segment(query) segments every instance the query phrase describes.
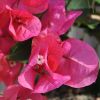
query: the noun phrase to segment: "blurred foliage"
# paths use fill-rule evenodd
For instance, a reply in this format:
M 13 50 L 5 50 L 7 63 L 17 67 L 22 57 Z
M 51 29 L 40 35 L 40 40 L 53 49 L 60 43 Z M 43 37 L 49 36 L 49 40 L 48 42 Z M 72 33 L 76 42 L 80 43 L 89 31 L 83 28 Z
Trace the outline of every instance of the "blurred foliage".
M 18 60 L 21 61 L 27 61 L 30 55 L 31 49 L 31 42 L 32 42 L 30 38 L 29 40 L 22 42 L 17 43 L 14 47 L 13 45 L 13 49 L 12 47 L 11 52 L 9 56 L 9 59 L 12 59 L 18 61 Z
M 74 8 L 74 10 L 81 9 L 87 9 L 92 8 L 93 4 L 94 4 L 94 0 L 67 0 L 68 2 L 67 9 L 69 9 L 73 10 Z
M 100 0 L 66 0 L 66 9 L 69 10 L 79 10 L 83 11 L 83 14 L 78 18 L 77 23 L 78 26 L 84 25 L 86 27 L 90 29 L 95 29 L 100 22 L 100 19 L 96 18 L 99 17 L 100 17 L 99 13 L 100 15 L 100 11 L 97 9 L 100 9 L 100 8 L 97 8 L 97 5 L 100 5 Z
M 94 0 L 98 3 L 100 3 L 100 0 Z

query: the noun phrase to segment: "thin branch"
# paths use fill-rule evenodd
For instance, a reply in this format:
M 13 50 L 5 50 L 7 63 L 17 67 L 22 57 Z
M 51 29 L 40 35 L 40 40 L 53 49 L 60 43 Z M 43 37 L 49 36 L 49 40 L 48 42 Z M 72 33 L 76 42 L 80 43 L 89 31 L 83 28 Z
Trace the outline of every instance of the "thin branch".
M 93 20 L 100 21 L 100 15 L 92 14 L 91 13 L 90 18 Z
M 72 0 L 68 0 L 68 3 L 67 1 L 66 7 L 69 5 Z

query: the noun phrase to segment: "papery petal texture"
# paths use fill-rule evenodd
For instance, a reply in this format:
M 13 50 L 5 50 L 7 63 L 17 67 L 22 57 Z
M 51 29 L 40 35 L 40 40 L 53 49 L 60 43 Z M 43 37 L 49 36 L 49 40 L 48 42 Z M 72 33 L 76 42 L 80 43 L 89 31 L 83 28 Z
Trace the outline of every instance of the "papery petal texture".
M 33 38 L 32 51 L 29 61 L 29 63 L 26 68 L 24 72 L 19 76 L 18 80 L 19 82 L 22 86 L 32 90 L 35 93 L 43 93 L 48 92 L 54 89 L 59 87 L 64 84 L 64 83 L 70 79 L 70 77 L 65 75 L 65 76 L 56 72 L 55 74 L 55 72 L 59 64 L 60 60 L 62 57 L 63 51 L 61 43 L 58 37 L 54 37 L 54 36 L 49 35 L 47 36 L 41 36 L 34 39 Z
M 69 76 L 65 76 L 55 73 L 50 74 L 52 75 L 47 74 L 49 75 L 40 75 L 34 71 L 33 71 L 32 67 L 31 69 L 24 72 L 19 76 L 18 80 L 19 82 L 22 86 L 31 90 L 35 93 L 45 93 L 55 89 L 56 88 L 60 88 L 58 87 L 62 86 L 62 84 L 66 82 L 66 81 L 70 79 L 70 77 Z M 39 78 L 38 82 L 36 83 L 35 84 L 36 78 L 38 79 Z
M 10 34 L 13 38 L 15 41 L 24 41 L 31 38 L 35 36 L 38 36 L 41 30 L 41 23 L 38 17 L 34 16 L 28 12 L 26 11 L 16 10 L 12 9 L 8 6 L 6 6 L 4 11 L 1 13 L 0 14 L 0 20 L 1 18 L 0 25 L 0 29 L 2 33 L 3 31 L 3 34 Z
M 65 7 L 65 0 L 49 0 L 49 5 L 52 9 L 55 5 L 56 8 L 56 6 L 60 6 Z
M 33 38 L 32 51 L 29 61 L 29 63 L 27 66 L 25 71 L 19 76 L 18 80 L 19 82 L 22 86 L 32 90 L 33 92 L 38 93 L 43 93 L 48 92 L 54 89 L 59 87 L 64 84 L 67 85 L 78 88 L 86 86 L 92 84 L 96 80 L 98 72 L 98 58 L 94 50 L 94 49 L 84 42 L 81 41 L 76 39 L 69 39 L 65 41 L 61 42 L 58 37 L 54 37 L 54 35 L 50 35 L 46 36 L 41 36 L 34 39 Z M 93 61 L 90 60 L 92 59 Z
M 38 14 L 44 12 L 46 9 L 47 11 L 49 0 L 23 0 L 23 3 L 25 7 L 26 5 L 26 9 L 30 12 L 34 14 Z
M 93 48 L 91 47 L 86 43 L 76 39 L 69 39 L 65 42 L 69 42 L 71 46 L 70 51 L 69 49 L 69 53 L 65 54 L 64 53 L 64 58 L 62 60 L 60 65 L 57 70 L 59 72 L 65 75 L 65 74 L 70 76 L 71 77 L 70 81 L 66 82 L 65 85 L 68 85 L 72 87 L 79 88 L 90 85 L 91 84 L 96 80 L 98 72 L 98 58 Z
M 4 84 L 8 86 L 9 85 L 15 84 L 14 83 L 16 80 L 18 76 L 19 72 L 21 69 L 23 65 L 23 64 L 19 62 L 15 62 L 7 59 L 7 58 L 2 52 L 1 50 L 0 53 L 0 82 L 4 82 Z
M 27 11 L 33 14 L 39 14 L 47 10 L 48 8 L 48 6 L 49 0 L 1 0 L 0 3 L 0 12 L 2 12 L 6 6 L 7 5 L 14 9 L 17 9 Z
M 15 42 L 16 43 L 10 36 L 6 36 L 4 37 L 0 37 L 0 41 L 1 45 L 0 46 L 0 50 L 5 54 L 9 54 L 12 46 L 14 46 Z
M 25 11 L 13 10 L 11 12 L 11 18 L 9 26 L 9 29 L 10 33 L 16 41 L 23 41 L 33 37 L 34 36 L 40 35 L 39 34 L 41 30 L 41 23 L 39 19 L 37 17 L 33 16 L 29 13 Z
M 4 96 L 3 94 L 4 98 L 3 100 L 9 100 L 7 99 L 12 100 L 18 100 L 16 99 L 25 100 L 29 100 L 27 99 L 31 100 L 29 99 L 34 100 L 46 100 L 48 99 L 44 96 L 40 94 L 36 94 L 32 93 L 33 92 L 29 90 L 20 86 L 21 85 L 14 84 L 16 85 L 12 85 L 7 88 L 4 92 Z
M 72 26 L 75 21 L 77 17 L 81 15 L 82 11 L 68 11 L 66 12 L 65 8 L 65 4 L 64 0 L 58 1 L 60 0 L 56 0 L 56 2 L 52 0 L 51 0 L 49 6 L 49 7 L 46 13 L 43 15 L 42 20 L 42 25 L 43 23 L 42 29 L 43 29 L 47 28 L 48 30 L 48 32 L 53 33 L 57 35 L 61 35 L 68 31 L 68 29 Z

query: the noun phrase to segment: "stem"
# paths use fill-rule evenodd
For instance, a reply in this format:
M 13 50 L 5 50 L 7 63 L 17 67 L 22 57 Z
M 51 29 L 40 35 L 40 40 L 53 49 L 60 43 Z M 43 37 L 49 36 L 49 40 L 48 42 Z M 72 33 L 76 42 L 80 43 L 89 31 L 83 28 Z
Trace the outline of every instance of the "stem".
M 66 9 L 67 7 L 70 3 L 72 0 L 68 0 L 67 4 L 66 5 Z
M 100 21 L 100 15 L 92 14 L 91 13 L 90 18 L 93 20 Z

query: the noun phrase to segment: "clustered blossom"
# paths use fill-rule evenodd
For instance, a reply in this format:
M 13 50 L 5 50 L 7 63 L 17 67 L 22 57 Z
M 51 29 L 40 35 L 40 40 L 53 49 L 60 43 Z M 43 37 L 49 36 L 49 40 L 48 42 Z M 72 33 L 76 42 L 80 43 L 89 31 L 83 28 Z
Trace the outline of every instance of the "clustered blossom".
M 66 33 L 73 24 L 78 16 L 83 12 L 79 11 L 66 11 L 65 6 L 65 0 L 0 0 L 0 55 L 0 82 L 3 82 L 6 86 L 6 87 L 4 91 L 0 97 L 0 100 L 47 100 L 47 98 L 40 93 L 46 93 L 57 88 L 58 88 L 63 85 L 67 85 L 75 88 L 79 88 L 87 86 L 91 84 L 96 80 L 98 72 L 98 58 L 93 48 L 83 41 L 72 38 L 67 39 L 63 41 L 60 39 L 60 35 L 62 35 Z M 27 40 L 32 38 L 31 53 L 27 64 L 22 63 L 24 62 L 19 61 L 15 61 L 11 59 L 9 59 L 10 52 L 12 47 L 17 43 L 19 43 Z

